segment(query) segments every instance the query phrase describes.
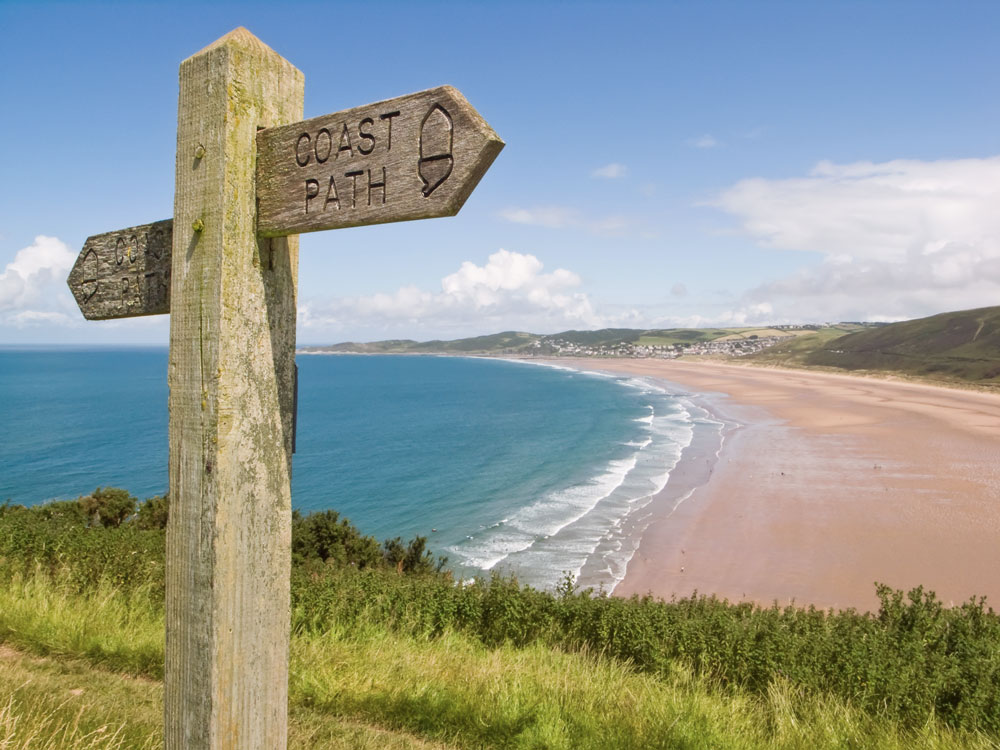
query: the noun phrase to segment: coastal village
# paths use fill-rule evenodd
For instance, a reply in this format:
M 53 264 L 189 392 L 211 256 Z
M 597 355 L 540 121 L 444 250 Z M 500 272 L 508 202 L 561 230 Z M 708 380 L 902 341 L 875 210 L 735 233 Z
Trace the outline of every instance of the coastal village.
M 545 342 L 536 341 L 534 345 L 535 353 L 542 355 L 593 357 L 616 357 L 672 359 L 682 356 L 701 355 L 710 355 L 745 356 L 775 345 L 789 336 L 752 336 L 747 338 L 732 339 L 665 345 L 647 345 L 636 343 L 624 342 L 608 345 L 586 346 L 558 339 Z

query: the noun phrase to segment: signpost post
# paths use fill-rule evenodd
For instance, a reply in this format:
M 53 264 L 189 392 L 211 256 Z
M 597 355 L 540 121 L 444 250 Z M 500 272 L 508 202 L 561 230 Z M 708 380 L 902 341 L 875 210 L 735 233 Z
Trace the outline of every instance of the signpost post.
M 443 87 L 302 122 L 304 75 L 245 29 L 236 29 L 181 64 L 173 219 L 88 238 L 67 281 L 85 317 L 95 320 L 170 312 L 169 394 L 169 523 L 167 528 L 165 710 L 165 747 L 169 750 L 240 748 L 279 750 L 287 745 L 291 467 L 294 415 L 294 366 L 298 233 L 368 224 L 455 215 L 504 144 L 455 88 Z

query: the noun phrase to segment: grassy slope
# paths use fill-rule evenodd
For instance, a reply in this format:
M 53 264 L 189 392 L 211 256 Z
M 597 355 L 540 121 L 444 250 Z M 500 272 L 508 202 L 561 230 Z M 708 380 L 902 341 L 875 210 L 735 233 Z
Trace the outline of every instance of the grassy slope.
M 680 669 L 667 680 L 636 673 L 625 663 L 584 652 L 568 653 L 536 643 L 523 649 L 507 644 L 492 647 L 450 631 L 436 638 L 407 636 L 374 624 L 364 628 L 333 628 L 295 633 L 292 644 L 290 747 L 331 748 L 601 748 L 817 748 L 828 747 L 905 748 L 997 747 L 983 735 L 948 730 L 933 721 L 906 733 L 890 721 L 857 710 L 837 699 L 805 697 L 788 684 L 775 682 L 765 697 L 720 690 Z M 127 595 L 109 587 L 87 593 L 74 593 L 43 575 L 24 580 L 17 577 L 0 587 L 0 641 L 13 644 L 23 652 L 2 651 L 0 662 L 0 747 L 105 748 L 159 747 L 163 617 L 154 599 L 139 591 Z M 60 659 L 27 657 L 28 651 Z M 112 668 L 140 678 L 113 675 Z
M 781 344 L 751 357 L 751 361 L 763 364 L 833 368 L 846 370 L 880 372 L 950 381 L 1000 386 L 1000 306 L 949 313 L 863 330 L 838 336 L 828 330 Z
M 0 645 L 0 749 L 9 750 L 35 748 L 71 748 L 83 750 L 110 750 L 162 747 L 162 688 L 158 682 L 119 675 L 101 670 L 80 659 L 55 660 L 33 657 Z
M 914 732 L 929 722 L 1000 737 L 1000 620 L 979 601 L 948 609 L 920 587 L 906 594 L 879 586 L 880 610 L 872 615 L 730 604 L 703 597 L 669 602 L 589 596 L 563 581 L 554 596 L 518 586 L 514 580 L 497 577 L 468 586 L 455 586 L 447 576 L 435 575 L 432 557 L 402 576 L 377 547 L 330 511 L 293 520 L 292 625 L 296 643 L 335 633 L 334 642 L 352 640 L 363 649 L 369 635 L 376 661 L 389 644 L 411 644 L 437 661 L 439 642 L 466 643 L 476 656 L 460 670 L 471 675 L 484 655 L 554 652 L 575 659 L 598 653 L 612 667 L 625 667 L 637 680 L 693 692 L 707 700 L 765 705 L 775 693 L 788 696 L 793 716 L 813 716 L 846 704 L 852 708 L 844 722 L 883 726 L 882 733 Z M 136 518 L 119 527 L 85 526 L 94 497 L 32 508 L 0 505 L 0 639 L 44 654 L 81 656 L 108 669 L 155 677 L 162 671 L 163 531 L 141 528 L 142 519 L 155 519 L 159 498 L 143 504 Z M 512 682 L 529 686 L 513 720 L 507 712 L 485 713 L 465 698 L 469 685 L 456 689 L 448 682 L 411 683 L 412 690 L 441 692 L 501 738 L 495 746 L 510 746 L 509 728 L 518 737 L 536 726 L 532 706 L 549 706 L 548 688 L 531 676 L 487 671 L 485 701 Z M 384 723 L 387 699 L 401 709 L 400 697 L 388 695 L 398 676 L 395 672 L 375 696 L 367 695 L 362 719 Z M 447 742 L 475 730 L 453 719 L 433 722 L 432 736 Z M 766 710 L 748 713 L 745 730 L 761 746 L 761 727 L 774 724 Z M 554 696 L 558 721 L 575 728 L 577 700 Z M 631 739 L 663 730 L 650 716 L 639 718 Z M 392 712 L 403 730 L 429 720 L 420 711 L 402 716 Z M 123 490 L 101 492 L 110 513 Z M 419 664 L 419 654 L 401 648 L 400 662 Z M 338 688 L 340 697 L 355 695 L 351 680 Z M 814 718 L 821 726 L 803 726 L 802 732 L 819 732 L 825 720 Z M 687 672 L 694 677 L 678 688 L 676 680 Z M 547 694 L 541 704 L 531 695 L 540 690 Z M 415 555 L 421 551 L 408 548 L 402 562 Z M 309 659 L 318 671 L 324 660 Z
M 830 342 L 844 337 L 847 333 L 839 328 L 831 328 L 822 329 L 789 339 L 759 352 L 746 357 L 745 361 L 757 364 L 802 367 L 808 366 L 808 357 L 817 350 L 827 346 Z
M 163 694 L 161 681 L 123 675 L 95 667 L 85 659 L 38 657 L 0 645 L 0 731 L 0 749 L 11 750 L 46 748 L 50 750 L 152 750 L 162 747 Z M 289 747 L 316 750 L 447 750 L 455 746 L 424 740 L 410 733 L 390 730 L 369 723 L 333 718 L 324 713 L 295 705 L 290 712 Z
M 344 353 L 380 353 L 387 354 L 446 353 L 498 352 L 511 350 L 515 352 L 528 348 L 541 337 L 528 333 L 509 331 L 496 334 L 448 341 L 437 340 L 422 342 L 411 340 L 389 340 L 366 343 L 347 342 L 323 347 L 306 347 L 307 350 Z

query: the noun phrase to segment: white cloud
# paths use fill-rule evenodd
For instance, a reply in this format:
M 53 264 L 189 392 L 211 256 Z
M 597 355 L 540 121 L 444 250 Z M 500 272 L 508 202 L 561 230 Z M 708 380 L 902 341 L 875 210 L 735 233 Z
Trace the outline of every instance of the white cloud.
M 63 242 L 54 237 L 38 235 L 30 246 L 20 249 L 0 276 L 0 326 L 16 329 L 34 328 L 40 326 L 58 326 L 63 327 L 77 324 L 79 316 L 74 316 L 75 305 L 65 283 L 66 277 L 76 257 Z
M 842 165 L 821 161 L 806 177 L 774 180 L 745 179 L 722 193 L 714 204 L 739 219 L 741 230 L 763 246 L 785 250 L 809 251 L 821 254 L 823 262 L 753 289 L 744 296 L 748 307 L 769 303 L 782 320 L 904 319 L 943 311 L 998 304 L 1000 296 L 1000 157 L 927 162 L 910 160 Z M 749 307 L 742 313 L 753 315 Z
M 616 179 L 624 177 L 627 173 L 627 167 L 619 163 L 611 163 L 594 170 L 591 174 L 593 178 Z
M 715 148 L 723 144 L 710 134 L 704 134 L 695 138 L 689 139 L 687 143 L 694 148 L 705 149 Z
M 320 334 L 334 336 L 341 330 L 363 331 L 368 335 L 462 336 L 509 329 L 525 329 L 534 331 L 557 330 L 573 327 L 598 327 L 605 322 L 595 311 L 587 295 L 577 290 L 582 283 L 578 275 L 564 268 L 546 273 L 538 257 L 500 249 L 481 266 L 466 260 L 457 271 L 442 278 L 440 291 L 432 292 L 412 286 L 402 287 L 395 292 L 323 301 L 305 301 L 299 307 L 299 322 L 305 334 L 312 338 Z
M 36 304 L 44 304 L 49 285 L 55 282 L 63 283 L 76 257 L 63 242 L 53 237 L 38 235 L 31 245 L 18 251 L 13 261 L 7 264 L 4 273 L 0 275 L 0 311 L 23 311 Z

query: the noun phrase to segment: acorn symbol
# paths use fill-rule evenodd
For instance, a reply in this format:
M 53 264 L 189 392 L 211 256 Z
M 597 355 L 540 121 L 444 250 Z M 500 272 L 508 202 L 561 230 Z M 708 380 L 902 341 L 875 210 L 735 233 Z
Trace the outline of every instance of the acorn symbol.
M 454 160 L 452 155 L 454 128 L 451 116 L 440 104 L 435 104 L 424 117 L 420 127 L 418 173 L 424 185 L 422 192 L 426 198 L 449 177 L 452 171 Z
M 98 288 L 99 261 L 97 253 L 92 247 L 87 252 L 82 261 L 77 261 L 77 265 L 81 268 L 83 278 L 79 281 L 79 294 L 76 295 L 79 301 L 82 297 L 82 302 L 87 302 L 95 295 Z

